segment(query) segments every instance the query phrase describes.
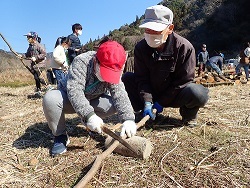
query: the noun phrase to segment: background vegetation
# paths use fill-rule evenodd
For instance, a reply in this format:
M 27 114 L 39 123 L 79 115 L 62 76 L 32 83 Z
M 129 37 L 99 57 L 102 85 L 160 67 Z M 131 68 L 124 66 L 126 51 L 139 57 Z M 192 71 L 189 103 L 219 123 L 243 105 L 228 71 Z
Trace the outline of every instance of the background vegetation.
M 247 0 L 241 0 L 237 1 L 231 0 L 173 0 L 171 1 L 165 0 L 159 3 L 170 8 L 174 13 L 174 19 L 175 31 L 190 40 L 191 42 L 197 50 L 202 43 L 206 43 L 211 53 L 214 51 L 221 51 L 230 57 L 234 57 L 242 47 L 242 43 L 249 41 L 250 24 L 247 18 L 250 16 L 249 6 L 245 6 L 250 2 Z M 144 14 L 140 17 L 137 16 L 134 22 L 130 24 L 126 24 L 118 29 L 109 32 L 108 36 L 122 43 L 126 50 L 134 51 L 133 50 L 134 45 L 143 37 L 143 30 L 138 27 L 144 17 Z M 93 49 L 93 46 L 97 45 L 100 39 L 97 39 L 93 41 L 91 40 L 85 45 L 86 49 Z M 132 52 L 130 56 L 133 56 Z

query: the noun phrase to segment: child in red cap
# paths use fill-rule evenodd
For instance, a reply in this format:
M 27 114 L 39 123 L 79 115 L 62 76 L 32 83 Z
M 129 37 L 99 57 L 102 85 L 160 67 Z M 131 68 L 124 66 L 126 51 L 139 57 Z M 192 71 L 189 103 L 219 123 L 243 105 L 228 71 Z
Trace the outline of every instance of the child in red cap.
M 109 40 L 101 44 L 97 52 L 91 51 L 81 54 L 74 58 L 74 60 L 70 67 L 67 77 L 61 80 L 58 85 L 58 90 L 54 90 L 47 92 L 43 99 L 43 108 L 45 116 L 48 122 L 49 127 L 55 137 L 54 141 L 54 145 L 51 152 L 52 155 L 60 154 L 65 152 L 67 148 L 66 147 L 69 142 L 65 123 L 65 113 L 77 113 L 88 128 L 92 131 L 101 133 L 101 127 L 104 123 L 102 118 L 112 115 L 117 113 L 121 122 L 123 123 L 121 134 L 130 137 L 136 134 L 135 115 L 134 117 L 133 109 L 125 89 L 123 82 L 121 82 L 121 77 L 126 59 L 126 53 L 123 47 L 115 41 Z

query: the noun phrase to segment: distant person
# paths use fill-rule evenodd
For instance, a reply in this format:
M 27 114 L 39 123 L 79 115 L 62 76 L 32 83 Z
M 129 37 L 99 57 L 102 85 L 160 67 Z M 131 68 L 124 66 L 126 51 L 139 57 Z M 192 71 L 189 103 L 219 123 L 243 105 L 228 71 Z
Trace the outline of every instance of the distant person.
M 54 74 L 56 78 L 57 82 L 58 84 L 59 82 L 59 81 L 65 77 L 69 66 L 68 61 L 68 59 L 66 55 L 66 52 L 69 46 L 70 42 L 68 37 L 59 37 L 56 43 L 56 46 L 53 52 L 53 57 L 51 63 L 51 67 Z M 58 41 L 59 40 L 61 41 Z
M 136 129 L 135 118 L 132 107 L 124 86 L 123 82 L 121 82 L 121 77 L 126 59 L 126 53 L 123 47 L 118 43 L 114 41 L 106 41 L 101 44 L 97 51 L 90 51 L 82 54 L 76 57 L 70 66 L 67 76 L 61 80 L 58 86 L 58 90 L 51 90 L 46 93 L 43 99 L 43 110 L 48 123 L 49 128 L 52 130 L 52 134 L 55 136 L 54 143 L 51 153 L 53 155 L 64 153 L 67 149 L 67 144 L 69 140 L 67 134 L 65 119 L 65 114 L 77 113 L 84 123 L 87 128 L 98 133 L 102 132 L 101 127 L 104 123 L 102 118 L 112 115 L 117 113 L 121 122 L 123 123 L 121 135 L 127 134 L 128 138 L 136 134 Z
M 46 51 L 43 45 L 42 45 L 36 40 L 41 40 L 41 39 L 36 32 L 31 31 L 25 35 L 29 44 L 27 51 L 24 56 L 20 55 L 19 57 L 24 58 L 28 58 L 31 60 L 31 64 L 30 67 L 31 71 L 34 76 L 35 81 L 36 85 L 36 94 L 41 95 L 41 83 L 45 85 L 46 85 L 46 83 L 44 79 L 40 78 L 41 72 L 40 68 L 45 66 Z
M 196 59 L 195 50 L 190 42 L 173 31 L 174 27 L 173 23 L 173 12 L 168 8 L 162 5 L 155 5 L 146 9 L 145 14 L 145 19 L 139 27 L 141 28 L 145 28 L 144 39 L 137 43 L 134 50 L 134 73 L 130 72 L 125 73 L 122 78 L 135 112 L 143 112 L 143 116 L 149 115 L 154 120 L 156 116 L 152 113 L 152 109 L 157 109 L 157 113 L 161 113 L 165 107 L 179 108 L 180 113 L 183 125 L 193 127 L 197 125 L 197 115 L 199 108 L 203 107 L 208 100 L 208 89 L 201 85 L 193 83 L 195 73 Z
M 78 36 L 82 35 L 82 27 L 79 23 L 75 23 L 72 27 L 72 32 L 74 32 L 67 37 L 70 39 L 70 45 L 68 49 L 69 62 L 69 66 L 72 63 L 74 58 L 81 53 L 82 47 L 80 40 Z
M 238 66 L 237 64 L 235 71 L 236 69 L 236 75 L 240 76 L 241 72 L 241 68 L 243 67 L 247 81 L 249 81 L 249 72 L 250 56 L 250 43 L 248 42 L 246 42 L 243 47 L 243 50 L 240 51 L 240 60 Z
M 205 65 L 209 58 L 209 53 L 208 53 L 206 44 L 202 44 L 201 49 L 198 53 L 197 57 L 198 71 L 198 76 L 201 76 L 204 71 L 205 73 Z
M 207 61 L 206 66 L 208 70 L 213 70 L 218 74 L 219 78 L 223 79 L 224 81 L 228 81 L 227 80 L 224 76 L 222 71 L 222 67 L 224 60 L 224 54 L 220 53 L 220 55 L 217 55 L 212 57 Z

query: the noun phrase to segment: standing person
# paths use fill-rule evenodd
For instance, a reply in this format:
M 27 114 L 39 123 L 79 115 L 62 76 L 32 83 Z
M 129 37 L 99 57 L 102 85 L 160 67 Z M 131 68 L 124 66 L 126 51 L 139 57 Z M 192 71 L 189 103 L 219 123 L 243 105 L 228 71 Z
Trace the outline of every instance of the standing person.
M 248 42 L 246 42 L 243 47 L 243 49 L 244 50 L 240 51 L 240 60 L 238 66 L 237 64 L 235 71 L 236 69 L 236 75 L 240 75 L 241 68 L 243 67 L 247 81 L 249 81 L 249 72 L 250 56 L 250 43 Z
M 205 65 L 206 63 L 209 59 L 209 53 L 208 53 L 206 44 L 202 44 L 201 49 L 197 56 L 198 72 L 198 74 L 200 77 L 205 70 Z
M 118 43 L 114 41 L 106 41 L 100 45 L 97 51 L 90 51 L 82 54 L 76 57 L 70 67 L 66 78 L 61 80 L 58 86 L 58 90 L 52 90 L 46 93 L 43 99 L 43 108 L 45 116 L 48 122 L 48 125 L 55 137 L 53 147 L 51 151 L 52 155 L 60 154 L 65 152 L 67 148 L 68 139 L 65 122 L 65 114 L 74 113 L 76 112 L 90 130 L 100 133 L 102 132 L 101 127 L 104 123 L 102 118 L 109 116 L 117 112 L 120 120 L 123 124 L 122 128 L 121 135 L 127 134 L 128 138 L 136 134 L 136 129 L 135 118 L 132 106 L 130 102 L 123 83 L 121 81 L 121 77 L 126 59 L 126 53 L 123 47 Z
M 47 85 L 46 84 L 45 80 L 39 77 L 41 74 L 40 68 L 46 65 L 45 64 L 44 62 L 46 57 L 46 51 L 43 45 L 40 44 L 37 40 L 40 38 L 36 32 L 31 31 L 25 35 L 23 35 L 27 37 L 27 41 L 29 42 L 29 46 L 24 56 L 21 56 L 21 58 L 30 58 L 31 62 L 30 68 L 35 80 L 36 86 L 36 93 L 37 95 L 41 95 L 41 83 L 45 85 Z
M 174 26 L 172 23 L 173 19 L 173 12 L 168 8 L 162 5 L 155 5 L 146 9 L 145 14 L 145 19 L 139 27 L 141 28 L 145 28 L 145 38 L 136 44 L 134 51 L 134 73 L 128 72 L 123 75 L 122 79 L 135 112 L 142 111 L 144 116 L 149 115 L 151 119 L 155 119 L 155 115 L 152 113 L 152 109 L 157 109 L 157 113 L 161 113 L 164 107 L 170 107 L 179 108 L 179 109 L 183 124 L 192 127 L 197 125 L 197 115 L 199 108 L 204 106 L 208 99 L 208 89 L 199 84 L 192 83 L 195 75 L 195 70 L 196 62 L 195 51 L 191 43 L 184 38 L 173 32 Z
M 70 65 L 72 63 L 74 58 L 81 53 L 82 46 L 80 40 L 78 36 L 82 35 L 82 26 L 78 23 L 74 23 L 76 24 L 72 25 L 72 32 L 74 32 L 67 37 L 70 39 L 70 44 L 71 42 L 69 49 L 68 47 L 69 64 Z
M 66 74 L 68 67 L 68 60 L 66 54 L 66 50 L 68 49 L 69 45 L 69 38 L 67 37 L 61 37 L 57 39 L 61 41 L 59 43 L 57 40 L 56 45 L 56 46 L 53 52 L 53 58 L 51 63 L 51 67 L 54 74 L 56 78 L 57 82 L 57 83 L 66 76 Z

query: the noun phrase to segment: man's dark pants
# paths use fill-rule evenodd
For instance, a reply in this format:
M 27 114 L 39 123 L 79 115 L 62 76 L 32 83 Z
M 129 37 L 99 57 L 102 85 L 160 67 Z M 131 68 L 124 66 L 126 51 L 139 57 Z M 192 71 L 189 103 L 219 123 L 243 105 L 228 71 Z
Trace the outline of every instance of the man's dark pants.
M 196 119 L 199 108 L 204 106 L 207 103 L 208 99 L 208 89 L 201 85 L 200 84 L 190 83 L 185 88 L 184 87 L 170 104 L 166 104 L 162 107 L 167 107 L 180 108 L 180 115 L 182 116 L 182 120 L 189 120 Z M 135 81 L 135 74 L 130 72 L 126 72 L 123 76 L 122 79 L 131 102 L 135 112 L 142 110 L 143 110 L 144 106 L 144 102 L 140 96 L 137 85 Z M 158 101 L 153 101 L 156 102 Z

